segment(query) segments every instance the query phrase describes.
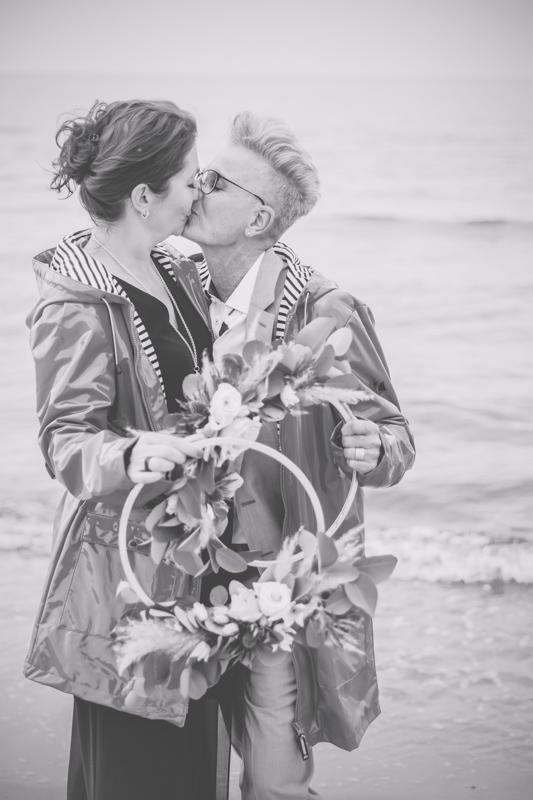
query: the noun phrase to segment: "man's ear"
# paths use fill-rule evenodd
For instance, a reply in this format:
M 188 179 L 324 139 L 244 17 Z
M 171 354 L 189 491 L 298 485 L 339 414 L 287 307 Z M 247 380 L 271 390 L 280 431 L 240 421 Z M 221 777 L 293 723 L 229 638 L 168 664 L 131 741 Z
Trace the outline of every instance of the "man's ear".
M 262 235 L 268 232 L 272 227 L 276 217 L 275 212 L 271 206 L 263 205 L 256 213 L 247 226 L 244 232 L 245 236 L 249 237 Z

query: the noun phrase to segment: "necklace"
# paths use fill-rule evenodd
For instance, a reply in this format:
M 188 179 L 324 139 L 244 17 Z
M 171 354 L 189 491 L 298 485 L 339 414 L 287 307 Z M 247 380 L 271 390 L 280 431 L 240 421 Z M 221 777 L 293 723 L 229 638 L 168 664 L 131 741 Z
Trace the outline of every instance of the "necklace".
M 185 344 L 189 351 L 193 362 L 195 373 L 200 371 L 196 347 L 191 333 L 186 323 L 175 299 L 164 280 L 160 274 L 158 269 L 154 265 L 154 269 L 172 305 L 187 334 L 189 341 L 187 341 L 178 328 L 174 326 L 169 317 L 169 323 Z M 147 294 L 152 294 L 140 278 L 132 272 L 102 243 L 93 235 L 93 239 L 120 267 L 138 283 Z

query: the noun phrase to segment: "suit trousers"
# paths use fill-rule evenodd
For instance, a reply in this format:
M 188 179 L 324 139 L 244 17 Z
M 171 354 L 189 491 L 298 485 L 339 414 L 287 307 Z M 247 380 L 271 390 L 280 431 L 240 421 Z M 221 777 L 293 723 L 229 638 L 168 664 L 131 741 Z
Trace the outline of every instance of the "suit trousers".
M 296 733 L 292 726 L 295 716 L 297 689 L 295 669 L 291 654 L 287 655 L 281 663 L 267 666 L 255 658 L 251 668 L 239 666 L 236 671 L 234 686 L 233 744 L 243 761 L 240 780 L 242 800 L 323 800 L 322 796 L 310 787 L 314 769 L 313 750 L 309 746 L 309 760 L 303 761 Z

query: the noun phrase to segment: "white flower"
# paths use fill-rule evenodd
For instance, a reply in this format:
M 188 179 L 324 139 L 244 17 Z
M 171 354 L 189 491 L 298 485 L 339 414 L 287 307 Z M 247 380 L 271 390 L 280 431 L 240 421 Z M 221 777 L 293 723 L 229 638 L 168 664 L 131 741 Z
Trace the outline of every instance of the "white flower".
M 224 607 L 224 611 L 216 609 L 213 613 L 212 620 L 218 625 L 224 625 L 230 622 L 229 618 L 225 612 L 226 609 Z
M 222 631 L 223 635 L 228 636 L 232 636 L 238 633 L 239 631 L 239 626 L 234 622 L 230 622 L 223 627 Z
M 238 417 L 220 431 L 219 436 L 237 438 L 247 440 L 255 441 L 259 434 L 261 427 L 261 422 L 257 419 L 252 419 L 245 417 Z M 228 460 L 232 461 L 242 452 L 247 449 L 246 446 L 240 447 L 237 445 L 222 445 L 219 462 L 219 466 Z
M 280 399 L 283 404 L 287 407 L 291 407 L 299 404 L 299 399 L 297 394 L 293 388 L 287 383 L 282 390 L 280 394 Z
M 231 618 L 244 622 L 255 622 L 261 617 L 262 612 L 258 605 L 256 596 L 254 590 L 243 587 L 244 588 L 232 594 L 231 603 L 227 612 Z
M 203 604 L 197 602 L 193 604 L 193 609 L 197 619 L 201 622 L 206 621 L 208 614 L 207 610 Z
M 257 598 L 258 605 L 261 611 L 270 621 L 280 619 L 291 610 L 291 589 L 285 584 L 272 581 L 262 582 L 254 583 L 253 585 Z
M 210 407 L 210 411 L 209 424 L 216 429 L 220 429 L 230 424 L 239 414 L 242 404 L 242 398 L 240 392 L 229 383 L 220 383 L 211 400 Z
M 194 648 L 191 652 L 189 658 L 192 659 L 207 661 L 210 655 L 210 648 L 206 641 L 200 641 Z
M 273 627 L 275 633 L 282 637 L 280 641 L 276 643 L 271 647 L 275 653 L 279 649 L 288 652 L 291 650 L 294 639 L 294 633 L 283 624 L 278 624 Z

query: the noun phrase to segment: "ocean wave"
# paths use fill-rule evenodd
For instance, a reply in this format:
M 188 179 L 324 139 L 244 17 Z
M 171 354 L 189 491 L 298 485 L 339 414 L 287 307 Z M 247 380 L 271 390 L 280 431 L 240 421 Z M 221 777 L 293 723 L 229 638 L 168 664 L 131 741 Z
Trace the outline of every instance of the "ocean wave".
M 489 584 L 496 592 L 500 585 L 510 582 L 533 585 L 533 540 L 524 537 L 512 535 L 498 538 L 479 532 L 461 532 L 420 526 L 408 529 L 394 528 L 370 531 L 367 536 L 367 554 L 372 555 L 391 553 L 398 558 L 398 564 L 393 576 L 400 580 L 418 580 L 431 583 L 439 582 L 472 584 L 477 583 Z
M 430 216 L 426 217 L 412 215 L 343 213 L 321 213 L 319 209 L 315 214 L 315 219 L 346 223 L 403 224 L 435 226 L 447 226 L 472 228 L 476 227 L 485 228 L 500 227 L 533 230 L 533 219 L 504 218 L 476 217 L 470 218 Z

